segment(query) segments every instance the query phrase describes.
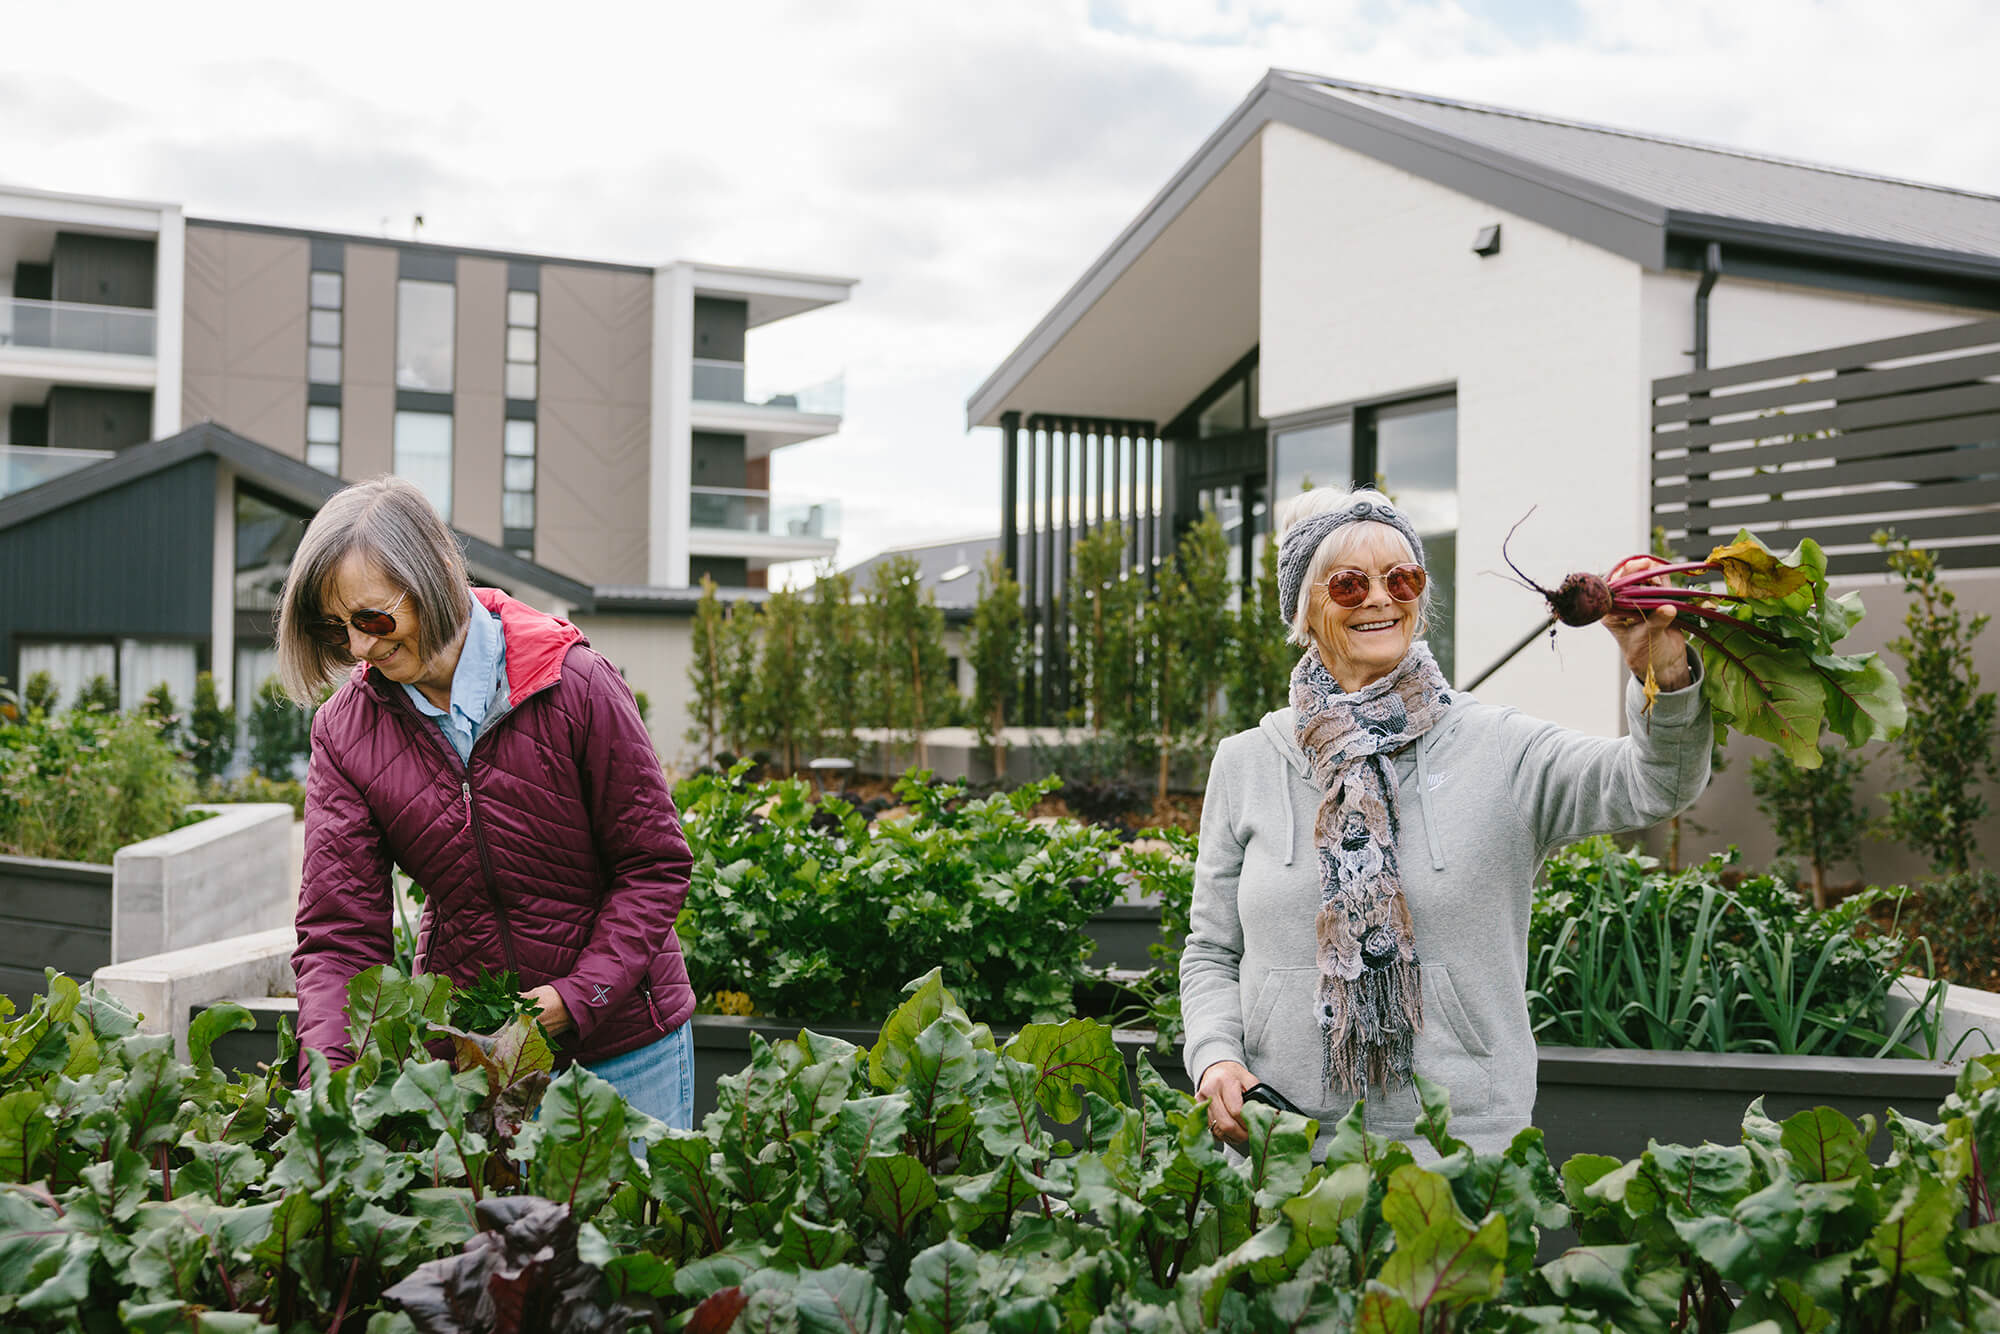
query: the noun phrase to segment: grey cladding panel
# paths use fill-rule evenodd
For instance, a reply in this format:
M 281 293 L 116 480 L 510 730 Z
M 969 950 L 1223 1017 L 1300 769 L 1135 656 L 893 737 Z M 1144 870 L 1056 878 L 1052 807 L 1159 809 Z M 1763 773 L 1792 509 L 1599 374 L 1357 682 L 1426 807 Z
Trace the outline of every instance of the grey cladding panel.
M 521 261 L 509 261 L 507 268 L 507 288 L 511 290 L 539 292 L 541 266 L 537 263 Z
M 151 437 L 152 395 L 149 391 L 102 389 L 60 385 L 51 389 L 47 400 L 46 441 L 52 447 L 95 450 L 120 449 L 147 442 Z
M 313 270 L 331 272 L 345 272 L 346 244 L 340 240 L 323 237 L 311 237 L 310 242 L 310 263 Z
M 56 236 L 52 262 L 54 299 L 66 302 L 152 309 L 155 297 L 156 246 L 150 241 L 62 232 Z
M 398 278 L 452 283 L 456 280 L 457 257 L 454 252 L 439 252 L 415 250 L 400 250 L 398 254 Z
M 693 355 L 698 358 L 734 361 L 744 361 L 747 330 L 747 302 L 698 296 L 694 300 L 694 338 Z
M 0 587 L 9 591 L 0 602 L 0 673 L 15 675 L 16 646 L 22 634 L 56 638 L 127 635 L 172 637 L 205 643 L 209 639 L 215 460 L 203 456 L 0 531 Z
M 747 468 L 744 436 L 697 431 L 692 433 L 692 456 L 691 483 L 697 486 L 743 488 L 747 487 Z

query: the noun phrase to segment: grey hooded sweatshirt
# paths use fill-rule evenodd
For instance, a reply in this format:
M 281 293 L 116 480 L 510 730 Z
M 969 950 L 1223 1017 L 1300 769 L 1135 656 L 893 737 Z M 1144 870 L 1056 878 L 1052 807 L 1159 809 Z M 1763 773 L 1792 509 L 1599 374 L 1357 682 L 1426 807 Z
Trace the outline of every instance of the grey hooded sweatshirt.
M 1659 694 L 1647 718 L 1638 681 L 1626 687 L 1627 736 L 1613 739 L 1584 735 L 1459 693 L 1432 731 L 1394 755 L 1400 803 L 1399 864 L 1422 974 L 1423 1024 L 1414 1044 L 1414 1069 L 1451 1092 L 1451 1131 L 1483 1152 L 1499 1151 L 1532 1119 L 1537 1089 L 1537 1051 L 1525 999 L 1531 894 L 1543 861 L 1556 848 L 1587 835 L 1637 829 L 1670 817 L 1695 801 L 1709 778 L 1712 723 L 1697 679 L 1681 691 Z M 1319 978 L 1315 923 L 1322 893 L 1312 827 L 1322 796 L 1296 740 L 1296 709 L 1286 708 L 1220 743 L 1211 769 L 1201 823 L 1191 919 L 1181 970 L 1186 1070 L 1195 1083 L 1212 1063 L 1232 1059 L 1322 1121 L 1316 1158 L 1353 1101 L 1325 1088 L 1315 998 Z M 1370 1131 L 1409 1142 L 1423 1161 L 1436 1156 L 1416 1137 L 1413 1089 L 1371 1092 L 1364 1115 Z

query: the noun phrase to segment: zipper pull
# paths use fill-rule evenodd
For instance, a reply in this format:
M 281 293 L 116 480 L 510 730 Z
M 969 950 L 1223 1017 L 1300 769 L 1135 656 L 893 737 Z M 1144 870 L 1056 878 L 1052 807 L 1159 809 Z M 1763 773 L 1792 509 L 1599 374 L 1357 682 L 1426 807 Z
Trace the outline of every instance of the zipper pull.
M 462 780 L 462 789 L 469 817 L 472 807 L 472 793 L 469 778 Z

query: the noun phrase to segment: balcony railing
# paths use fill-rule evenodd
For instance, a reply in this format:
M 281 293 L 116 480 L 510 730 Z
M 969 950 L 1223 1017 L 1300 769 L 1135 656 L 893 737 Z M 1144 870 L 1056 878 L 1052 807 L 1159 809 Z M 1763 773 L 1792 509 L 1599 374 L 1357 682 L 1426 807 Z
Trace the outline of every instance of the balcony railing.
M 740 362 L 695 357 L 692 368 L 692 397 L 700 401 L 747 404 L 780 408 L 807 413 L 839 416 L 844 412 L 844 374 L 804 388 L 776 393 L 746 388 L 744 365 Z
M 55 349 L 150 357 L 155 355 L 156 316 L 153 310 L 12 298 L 0 300 L 0 347 L 8 346 Z
M 691 528 L 813 539 L 833 539 L 838 537 L 841 504 L 836 500 L 774 496 L 768 491 L 691 486 Z
M 113 456 L 113 451 L 82 450 L 28 446 L 0 446 L 0 498 L 28 489 Z

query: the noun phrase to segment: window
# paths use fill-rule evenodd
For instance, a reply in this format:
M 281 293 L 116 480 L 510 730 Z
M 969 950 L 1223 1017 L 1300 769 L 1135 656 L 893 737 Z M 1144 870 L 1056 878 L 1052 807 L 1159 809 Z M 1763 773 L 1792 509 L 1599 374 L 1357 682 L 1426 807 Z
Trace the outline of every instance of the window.
M 509 420 L 505 423 L 503 451 L 503 524 L 505 545 L 517 553 L 531 558 L 535 517 L 536 425 L 533 420 Z
M 400 389 L 447 394 L 453 392 L 455 320 L 455 289 L 452 283 L 402 278 L 398 285 L 396 385 Z
M 339 473 L 341 417 L 341 407 L 334 405 L 316 405 L 307 407 L 306 440 L 306 461 L 308 465 L 335 476 Z
M 197 652 L 193 642 L 125 638 L 117 641 L 49 642 L 25 642 L 19 648 L 19 668 L 23 681 L 42 671 L 48 672 L 55 690 L 58 710 L 70 708 L 92 681 L 101 676 L 117 687 L 120 711 L 136 710 L 152 690 L 166 684 L 179 708 L 190 706 L 196 682 Z
M 447 522 L 451 521 L 453 420 L 448 414 L 399 410 L 395 415 L 393 457 L 393 471 L 415 484 L 423 491 Z
M 1273 492 L 1279 503 L 1303 490 L 1319 486 L 1351 486 L 1354 477 L 1353 426 L 1351 418 L 1308 425 L 1278 433 L 1274 445 L 1276 485 Z
M 315 271 L 310 274 L 310 295 L 308 361 L 308 381 L 315 384 L 337 385 L 341 382 L 342 364 L 342 317 L 344 278 L 339 272 Z
M 538 293 L 531 291 L 509 291 L 507 305 L 508 324 L 505 349 L 505 396 L 510 399 L 531 400 L 538 396 Z
M 1308 421 L 1276 433 L 1273 447 L 1276 502 L 1310 487 L 1373 484 L 1390 497 L 1406 514 L 1424 542 L 1432 586 L 1431 625 L 1426 638 L 1447 680 L 1454 680 L 1455 658 L 1451 611 L 1455 592 L 1456 538 L 1459 516 L 1457 481 L 1457 419 L 1455 395 L 1339 410 L 1320 421 Z

